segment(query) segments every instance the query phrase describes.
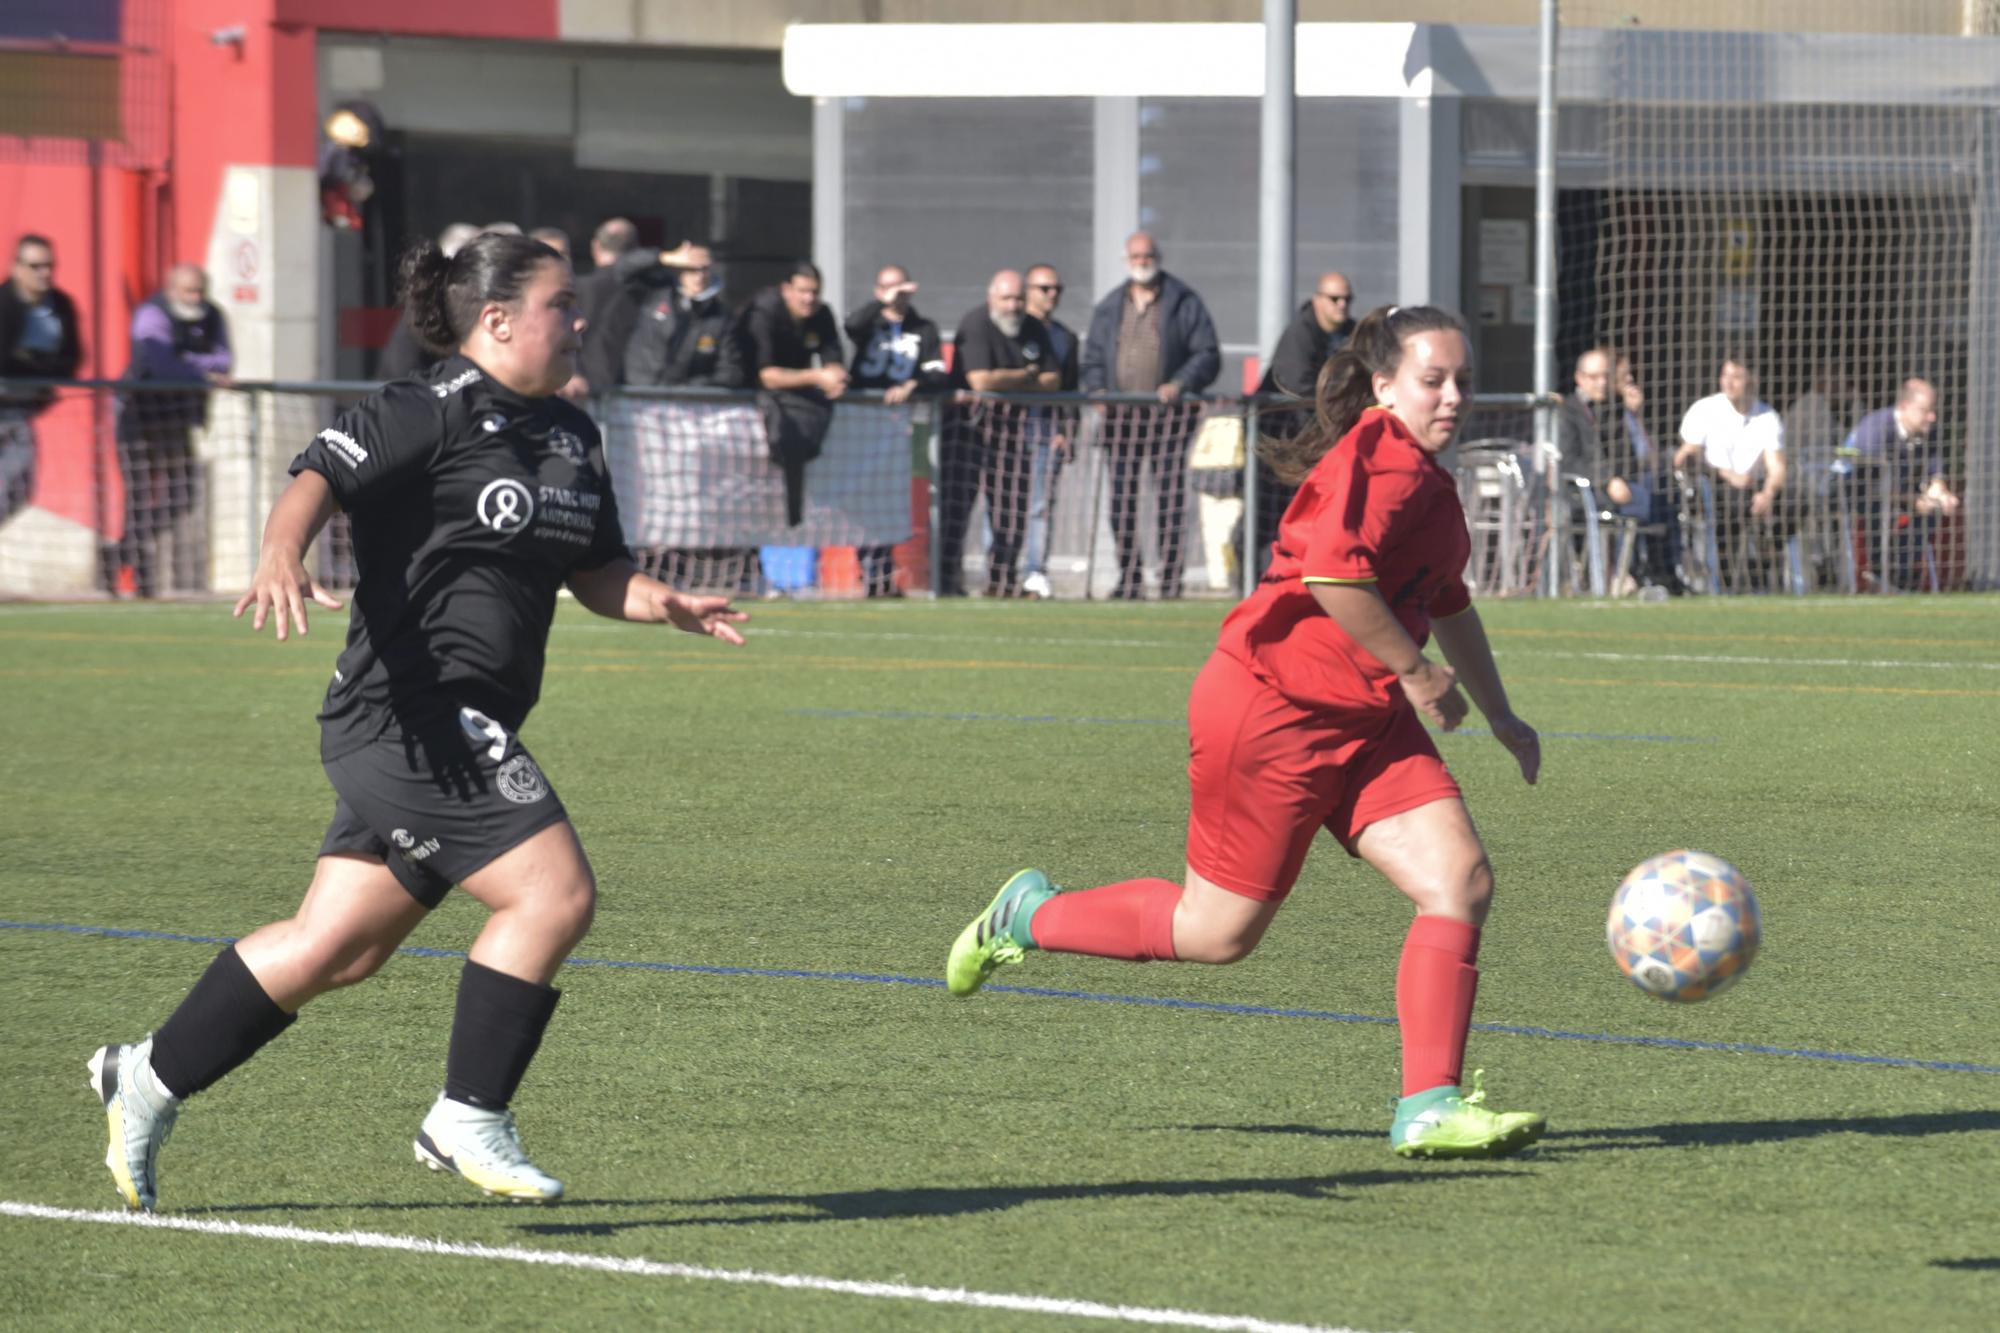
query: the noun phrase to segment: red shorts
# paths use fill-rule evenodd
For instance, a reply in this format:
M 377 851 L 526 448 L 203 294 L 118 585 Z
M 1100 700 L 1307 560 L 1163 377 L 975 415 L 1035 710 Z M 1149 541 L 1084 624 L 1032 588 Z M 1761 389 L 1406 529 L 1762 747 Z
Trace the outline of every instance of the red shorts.
M 1187 841 L 1187 862 L 1198 873 L 1222 887 L 1257 900 L 1283 899 L 1294 885 L 1315 833 L 1324 827 L 1353 854 L 1355 840 L 1370 823 L 1461 793 L 1413 708 L 1403 707 L 1386 716 L 1341 717 L 1299 707 L 1259 679 L 1235 656 L 1216 651 L 1196 679 L 1189 702 L 1191 808 Z

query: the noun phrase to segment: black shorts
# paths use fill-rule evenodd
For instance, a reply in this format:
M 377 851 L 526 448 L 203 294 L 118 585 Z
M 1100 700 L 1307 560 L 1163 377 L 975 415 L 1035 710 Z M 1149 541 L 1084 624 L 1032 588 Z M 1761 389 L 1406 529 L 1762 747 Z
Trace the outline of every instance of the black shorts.
M 382 859 L 406 890 L 426 908 L 435 907 L 452 887 L 536 833 L 567 818 L 566 809 L 519 738 L 475 710 L 462 709 L 459 729 L 392 734 L 322 763 L 339 799 L 319 854 L 357 853 Z

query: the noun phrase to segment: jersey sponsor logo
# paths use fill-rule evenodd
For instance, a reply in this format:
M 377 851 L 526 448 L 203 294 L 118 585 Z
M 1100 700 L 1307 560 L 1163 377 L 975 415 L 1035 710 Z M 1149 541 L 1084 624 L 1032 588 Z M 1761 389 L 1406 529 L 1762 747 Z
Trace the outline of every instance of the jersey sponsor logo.
M 481 381 L 484 376 L 476 367 L 462 372 L 449 381 L 433 386 L 433 393 L 440 399 L 446 398 L 472 384 Z
M 489 416 L 481 422 L 481 428 L 488 433 L 496 433 L 505 427 L 508 423 L 508 419 L 503 415 Z
M 525 754 L 518 754 L 500 766 L 495 780 L 504 799 L 516 804 L 531 804 L 546 798 L 550 789 L 543 775 L 531 757 Z
M 476 502 L 476 516 L 482 524 L 501 534 L 513 533 L 525 527 L 533 517 L 535 505 L 532 494 L 522 482 L 507 478 L 500 478 L 488 483 L 481 491 Z
M 586 459 L 585 447 L 580 437 L 565 429 L 557 428 L 552 430 L 548 438 L 549 446 L 567 460 L 580 466 Z
M 325 442 L 335 454 L 352 467 L 357 468 L 368 459 L 368 452 L 349 435 L 334 428 L 327 428 L 318 433 L 317 438 Z

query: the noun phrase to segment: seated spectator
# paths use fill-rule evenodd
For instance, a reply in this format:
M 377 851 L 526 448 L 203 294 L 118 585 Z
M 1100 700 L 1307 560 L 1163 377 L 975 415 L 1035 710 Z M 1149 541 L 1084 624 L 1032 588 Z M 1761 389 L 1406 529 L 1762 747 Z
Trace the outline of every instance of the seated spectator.
M 1859 413 L 1852 386 L 1842 365 L 1831 360 L 1816 367 L 1810 387 L 1784 409 L 1789 491 L 1793 494 L 1808 543 L 1807 555 L 1817 572 L 1815 582 L 1822 587 L 1834 587 L 1839 563 L 1837 518 L 1841 499 L 1835 487 L 1839 451 Z
M 944 573 L 940 596 L 964 596 L 960 563 L 973 503 L 983 491 L 994 534 L 988 562 L 987 597 L 1012 597 L 1018 593 L 1018 557 L 1025 532 L 1030 475 L 1025 435 L 1032 408 L 1012 401 L 977 401 L 958 405 L 951 415 L 941 455 L 941 533 Z M 1059 391 L 1062 371 L 1042 322 L 1026 314 L 1024 279 L 1019 270 L 996 271 L 988 286 L 987 303 L 965 315 L 956 333 L 953 384 L 976 393 L 1011 394 Z
M 67 379 L 74 375 L 81 359 L 78 318 L 73 300 L 53 284 L 55 258 L 52 243 L 41 235 L 25 234 L 17 242 L 10 279 L 0 286 L 0 378 Z M 54 401 L 52 388 L 19 390 L 0 398 L 0 522 L 27 504 L 32 496 L 37 454 L 32 421 Z
M 1615 411 L 1623 427 L 1604 439 L 1604 447 L 1599 456 L 1599 476 L 1594 480 L 1617 513 L 1642 525 L 1635 538 L 1634 567 L 1641 587 L 1662 589 L 1670 596 L 1681 596 L 1687 591 L 1679 571 L 1682 542 L 1673 477 L 1643 420 L 1644 394 L 1630 359 L 1621 355 L 1615 358 L 1614 380 L 1620 403 Z
M 199 511 L 201 475 L 192 440 L 193 429 L 206 424 L 210 387 L 228 385 L 233 359 L 223 313 L 207 299 L 208 277 L 197 265 L 180 263 L 171 270 L 162 291 L 140 305 L 133 316 L 127 381 L 150 385 L 179 384 L 195 386 L 184 391 L 144 390 L 121 394 L 116 439 L 126 498 L 123 540 L 104 549 L 103 560 L 107 591 L 117 592 L 119 567 L 131 566 L 138 596 L 151 599 L 160 591 L 159 543 L 185 515 Z M 172 585 L 179 590 L 195 590 L 205 584 L 206 545 L 191 533 L 174 533 Z
M 1755 395 L 1755 372 L 1746 355 L 1732 352 L 1723 358 L 1718 375 L 1719 391 L 1690 405 L 1681 424 L 1681 443 L 1673 458 L 1677 470 L 1698 459 L 1713 478 L 1714 506 L 1709 516 L 1722 569 L 1710 572 L 1712 579 L 1725 577 L 1734 587 L 1761 590 L 1768 586 L 1771 563 L 1784 534 L 1778 503 L 1786 478 L 1783 423 L 1776 411 Z
M 713 281 L 714 263 L 707 247 L 688 243 L 671 252 L 634 250 L 621 262 L 627 273 L 650 262 L 675 273 L 673 285 L 653 287 L 642 304 L 626 345 L 622 381 L 628 385 L 745 387 L 743 365 L 726 338 L 731 315 L 720 286 Z
M 854 349 L 849 384 L 854 389 L 881 391 L 887 405 L 905 403 L 914 393 L 941 391 L 949 384 L 938 326 L 916 310 L 910 300 L 919 288 L 906 269 L 894 264 L 881 268 L 876 277 L 873 299 L 854 310 L 846 320 L 846 334 Z M 861 546 L 857 553 L 867 597 L 901 596 L 894 579 L 893 547 L 885 545 Z
M 1844 442 L 1836 467 L 1847 482 L 1849 500 L 1858 521 L 1863 585 L 1873 585 L 1875 578 L 1866 567 L 1886 555 L 1886 574 L 1893 586 L 1910 591 L 1924 585 L 1925 555 L 1941 517 L 1958 512 L 1960 501 L 1947 482 L 1943 457 L 1932 436 L 1938 419 L 1936 388 L 1922 377 L 1905 379 L 1895 404 L 1864 415 Z

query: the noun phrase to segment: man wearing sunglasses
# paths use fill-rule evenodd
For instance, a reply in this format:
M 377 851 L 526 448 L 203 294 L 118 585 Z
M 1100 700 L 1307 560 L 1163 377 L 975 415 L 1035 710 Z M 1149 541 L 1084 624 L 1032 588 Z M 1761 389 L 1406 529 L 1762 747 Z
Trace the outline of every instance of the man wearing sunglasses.
M 1053 587 L 1046 571 L 1056 485 L 1062 467 L 1070 455 L 1075 428 L 1075 411 L 1066 407 L 1041 408 L 1030 424 L 1033 447 L 1021 592 L 1027 596 L 1043 600 L 1053 595 Z M 1073 329 L 1054 317 L 1065 287 L 1057 269 L 1044 263 L 1031 267 L 1026 274 L 1026 312 L 1043 323 L 1061 375 L 1060 391 L 1076 393 L 1079 383 L 1079 338 Z
M 65 379 L 74 376 L 81 358 L 77 313 L 72 299 L 53 285 L 55 261 L 52 243 L 42 235 L 26 234 L 18 240 L 9 281 L 0 287 L 0 379 Z M 51 388 L 19 389 L 0 396 L 0 521 L 27 503 L 32 492 L 36 455 L 31 421 L 54 399 Z
M 1352 285 L 1344 274 L 1333 270 L 1319 275 L 1313 295 L 1301 305 L 1294 319 L 1283 331 L 1257 389 L 1260 396 L 1302 398 L 1306 406 L 1296 412 L 1267 406 L 1259 410 L 1258 433 L 1261 438 L 1288 437 L 1304 428 L 1321 369 L 1333 353 L 1348 340 L 1355 326 Z M 1284 484 L 1260 461 L 1258 478 L 1255 553 L 1260 569 L 1269 559 L 1269 547 L 1277 535 L 1278 523 L 1297 489 Z

